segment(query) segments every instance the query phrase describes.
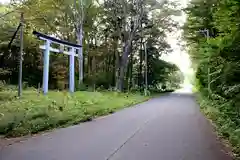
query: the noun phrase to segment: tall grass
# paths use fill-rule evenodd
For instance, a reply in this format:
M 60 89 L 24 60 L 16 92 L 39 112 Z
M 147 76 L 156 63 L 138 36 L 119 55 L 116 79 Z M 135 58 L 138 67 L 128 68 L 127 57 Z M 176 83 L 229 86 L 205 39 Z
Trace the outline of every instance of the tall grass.
M 51 129 L 61 127 L 77 124 L 83 122 L 88 121 L 96 117 L 112 113 L 118 110 L 131 105 L 147 100 L 149 98 L 136 94 L 128 94 L 113 92 L 77 92 L 70 96 L 67 92 L 49 92 L 48 96 L 38 95 L 36 91 L 32 90 L 28 90 L 24 91 L 22 99 L 15 97 L 16 93 L 10 90 L 0 92 L 0 134 L 5 136 L 12 137 L 21 136 Z
M 198 94 L 198 100 L 200 104 L 202 110 L 208 118 L 212 120 L 220 136 L 229 141 L 231 144 L 236 157 L 236 159 L 240 159 L 240 119 L 239 115 L 236 110 L 232 104 L 230 100 L 224 100 L 223 98 L 219 97 L 216 99 L 210 99 L 202 95 Z

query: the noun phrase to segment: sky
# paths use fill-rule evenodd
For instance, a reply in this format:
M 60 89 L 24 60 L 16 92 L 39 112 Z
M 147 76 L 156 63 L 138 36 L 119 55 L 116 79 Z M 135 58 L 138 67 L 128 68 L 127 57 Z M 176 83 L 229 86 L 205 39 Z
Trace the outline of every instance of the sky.
M 1 3 L 6 3 L 10 1 L 11 0 L 0 0 Z
M 182 72 L 186 73 L 191 72 L 191 61 L 189 56 L 184 48 L 181 47 L 180 44 L 185 42 L 181 41 L 182 29 L 181 31 L 180 29 L 176 31 L 168 34 L 168 41 L 171 46 L 173 50 L 173 52 L 168 54 L 169 55 L 163 56 L 163 58 L 164 60 L 169 61 L 176 64 L 181 70 Z M 184 14 L 180 15 L 182 16 L 175 17 L 173 18 L 177 21 L 182 25 L 185 23 L 186 19 L 186 15 Z M 181 3 L 182 7 L 184 7 L 187 5 L 188 1 L 189 0 L 174 0 Z
M 194 69 L 193 71 L 191 60 L 187 52 L 181 45 L 182 44 L 184 44 L 184 42 L 181 38 L 183 30 L 179 29 L 176 31 L 168 34 L 168 38 L 167 39 L 169 44 L 171 45 L 173 52 L 166 55 L 161 58 L 165 60 L 166 61 L 168 61 L 177 65 L 184 75 L 185 79 L 184 80 L 184 86 L 190 86 L 192 79 L 194 76 Z M 177 21 L 183 26 L 186 21 L 187 16 L 183 13 L 181 16 L 175 17 L 173 18 Z M 173 1 L 180 2 L 182 6 L 182 7 L 186 7 L 188 3 L 191 0 L 170 0 Z

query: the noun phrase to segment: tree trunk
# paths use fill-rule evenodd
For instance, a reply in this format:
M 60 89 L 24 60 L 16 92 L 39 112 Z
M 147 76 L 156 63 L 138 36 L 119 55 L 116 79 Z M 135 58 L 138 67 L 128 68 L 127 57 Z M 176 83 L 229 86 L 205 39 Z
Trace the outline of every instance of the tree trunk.
M 87 47 L 87 56 L 86 54 L 87 58 L 87 70 L 86 68 L 87 72 L 86 70 L 87 74 L 88 80 L 90 80 L 92 76 L 92 69 L 93 71 L 92 64 L 92 59 L 93 59 L 90 52 L 90 44 L 94 44 L 93 43 L 92 37 L 91 39 L 88 35 L 87 38 L 88 36 L 87 42 L 88 40 L 87 44 L 88 42 Z
M 142 82 L 143 78 L 142 74 L 143 64 L 143 58 L 142 49 L 142 45 L 141 43 L 141 48 L 139 52 L 139 56 L 140 60 L 139 64 L 138 79 L 138 85 L 140 88 L 141 90 L 142 88 Z
M 93 84 L 91 85 L 94 87 L 94 91 L 95 91 L 96 81 L 96 67 L 97 69 L 96 64 L 96 56 L 93 56 L 92 65 L 93 65 L 92 68 L 92 76 L 93 74 L 92 78 L 93 76 L 92 80 Z
M 131 63 L 131 59 L 129 59 L 129 62 L 127 66 L 127 70 L 126 73 L 127 71 L 126 76 L 124 83 L 124 85 L 127 85 L 123 87 L 125 88 L 123 89 L 127 89 L 129 92 L 130 82 L 129 84 L 130 78 L 130 69 Z M 131 56 L 131 55 L 130 54 L 130 56 Z
M 133 74 L 132 76 L 133 68 L 133 53 L 131 53 L 130 60 L 131 64 L 130 62 L 130 72 L 129 70 L 130 77 L 129 75 L 130 79 L 129 84 L 129 89 L 131 89 L 133 85 Z
M 126 69 L 128 62 L 128 57 L 130 53 L 130 48 L 131 44 L 130 43 L 126 43 L 124 46 L 124 52 L 121 59 L 120 68 L 120 73 L 118 85 L 118 90 L 122 92 L 124 89 L 124 81 L 126 70 Z
M 92 75 L 92 58 L 89 54 L 88 57 L 88 77 Z
M 142 72 L 143 68 L 143 32 L 141 31 L 141 35 L 140 44 L 139 59 L 140 59 L 139 65 L 138 82 L 138 86 L 140 89 L 141 92 L 143 88 L 143 74 L 142 76 L 143 70 Z M 142 19 L 140 25 L 141 30 L 142 30 L 143 28 L 143 26 Z M 141 12 L 143 8 L 142 7 L 141 5 Z
M 132 85 L 132 77 L 133 63 L 133 56 L 132 49 L 132 45 L 131 43 L 130 50 L 130 57 L 129 62 L 127 66 L 127 77 L 126 81 L 127 87 L 124 87 L 128 89 L 128 91 L 131 89 Z
M 116 76 L 116 71 L 115 73 L 116 69 L 116 51 L 114 47 L 114 51 L 112 63 L 113 67 L 112 68 L 112 80 L 111 84 L 113 87 L 116 83 L 116 78 L 115 80 Z
M 119 77 L 120 67 L 120 56 L 117 50 L 118 46 L 118 42 L 116 42 L 116 46 L 115 59 L 115 75 L 116 89 L 119 89 L 119 79 L 120 75 Z
M 84 66 L 83 61 L 83 47 L 82 47 L 78 50 L 79 54 L 78 56 L 79 62 L 79 86 L 83 81 L 83 64 Z M 82 25 L 78 28 L 76 28 L 77 32 L 76 34 L 77 38 L 77 44 L 83 46 L 83 30 Z

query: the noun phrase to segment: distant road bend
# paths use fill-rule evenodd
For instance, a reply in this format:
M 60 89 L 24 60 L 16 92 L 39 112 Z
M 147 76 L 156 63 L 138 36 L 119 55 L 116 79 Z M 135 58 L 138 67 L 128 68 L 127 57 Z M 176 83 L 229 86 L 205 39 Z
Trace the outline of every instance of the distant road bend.
M 0 160 L 231 160 L 231 157 L 226 154 L 221 144 L 217 139 L 210 124 L 199 111 L 199 107 L 196 103 L 194 97 L 190 94 L 184 94 L 178 92 L 153 99 L 149 101 L 121 111 L 112 115 L 96 119 L 91 122 L 83 123 L 79 125 L 63 129 L 58 130 L 31 138 L 25 141 L 13 144 L 13 145 L 4 147 L 0 152 Z

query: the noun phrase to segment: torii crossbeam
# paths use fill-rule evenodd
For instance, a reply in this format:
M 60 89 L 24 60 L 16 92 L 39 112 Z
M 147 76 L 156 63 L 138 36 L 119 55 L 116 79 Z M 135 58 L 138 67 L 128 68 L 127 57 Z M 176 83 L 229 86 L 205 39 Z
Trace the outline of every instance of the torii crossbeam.
M 62 53 L 70 56 L 69 67 L 69 89 L 70 93 L 73 93 L 75 89 L 75 69 L 74 71 L 75 65 L 75 57 L 81 58 L 83 58 L 76 54 L 76 51 L 80 49 L 82 46 L 65 41 L 54 38 L 44 34 L 40 33 L 36 31 L 32 31 L 34 32 L 32 33 L 40 39 L 45 41 L 45 44 L 41 46 L 40 45 L 40 49 L 44 50 L 44 60 L 43 79 L 43 93 L 46 95 L 48 92 L 49 73 L 49 64 L 50 52 L 58 53 Z M 52 49 L 51 44 L 55 44 L 59 45 L 60 49 L 53 48 Z M 63 47 L 62 51 L 61 48 L 61 47 Z

